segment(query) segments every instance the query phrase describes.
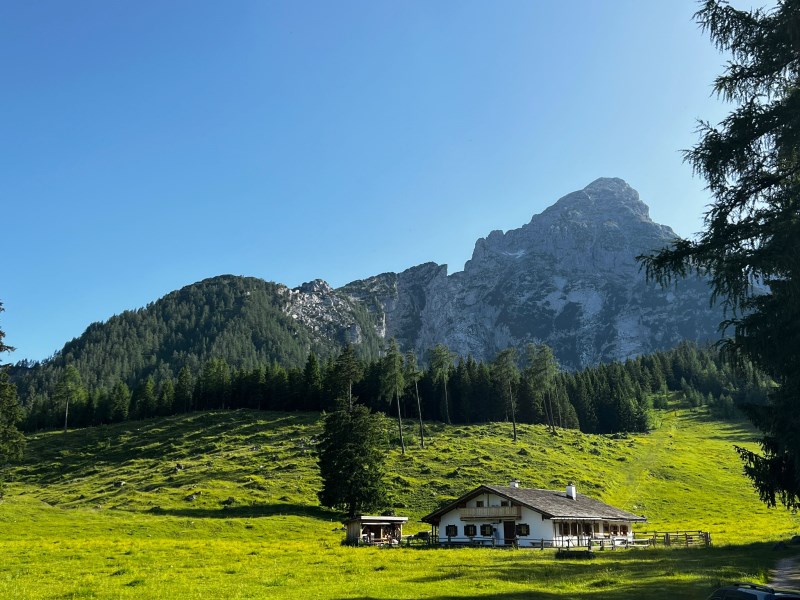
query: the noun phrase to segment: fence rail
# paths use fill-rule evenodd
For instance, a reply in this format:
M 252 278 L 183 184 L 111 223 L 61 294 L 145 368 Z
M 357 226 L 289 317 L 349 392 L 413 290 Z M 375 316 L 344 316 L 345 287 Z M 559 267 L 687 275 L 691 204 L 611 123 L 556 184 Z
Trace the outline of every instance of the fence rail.
M 636 532 L 635 536 L 635 540 L 650 540 L 651 545 L 676 546 L 711 546 L 711 533 L 698 530 L 690 531 L 657 532 Z
M 607 550 L 642 548 L 657 546 L 674 546 L 678 547 L 701 546 L 711 546 L 711 533 L 697 530 L 695 531 L 656 532 L 635 532 L 634 537 L 630 539 L 622 536 L 600 537 L 582 537 L 578 539 L 566 538 L 525 540 L 523 545 L 517 537 L 511 544 L 506 544 L 494 538 L 453 539 L 443 536 L 432 536 L 428 538 L 427 543 L 434 545 L 442 544 L 450 547 L 462 546 L 484 546 L 515 547 L 539 549 L 552 548 L 596 550 Z

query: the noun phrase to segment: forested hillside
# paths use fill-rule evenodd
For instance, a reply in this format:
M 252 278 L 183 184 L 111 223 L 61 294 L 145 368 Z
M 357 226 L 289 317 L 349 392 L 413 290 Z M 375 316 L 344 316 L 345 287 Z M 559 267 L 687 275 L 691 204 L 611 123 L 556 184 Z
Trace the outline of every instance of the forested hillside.
M 221 359 L 233 367 L 251 370 L 260 365 L 278 363 L 286 367 L 302 366 L 311 351 L 326 356 L 351 340 L 359 342 L 359 350 L 367 356 L 376 355 L 378 344 L 374 326 L 364 310 L 342 298 L 347 320 L 356 326 L 321 333 L 299 323 L 289 310 L 297 293 L 281 285 L 255 278 L 225 275 L 205 280 L 182 288 L 141 309 L 125 312 L 102 323 L 92 324 L 80 337 L 69 342 L 52 358 L 40 364 L 19 364 L 13 371 L 21 396 L 30 400 L 38 396 L 52 396 L 68 365 L 75 368 L 87 389 L 110 388 L 120 381 L 132 388 L 149 376 L 159 382 L 175 378 L 184 366 L 197 375 L 211 357 Z
M 550 348 L 544 345 L 529 345 L 525 356 L 519 358 L 513 348 L 501 352 L 490 362 L 457 356 L 441 344 L 428 351 L 426 368 L 419 367 L 414 353 L 403 354 L 392 344 L 381 359 L 361 358 L 355 346 L 348 344 L 340 353 L 322 358 L 312 351 L 301 366 L 287 366 L 269 357 L 251 367 L 215 356 L 202 363 L 195 354 L 174 376 L 170 369 L 144 371 L 138 380 L 111 379 L 108 384 L 91 383 L 73 363 L 53 371 L 58 379 L 44 392 L 23 394 L 27 430 L 67 426 L 76 427 L 182 413 L 197 410 L 250 408 L 259 410 L 318 411 L 334 409 L 337 399 L 353 397 L 354 401 L 390 415 L 461 424 L 503 421 L 548 425 L 551 429 L 564 428 L 593 433 L 648 430 L 651 408 L 663 407 L 670 392 L 679 392 L 691 406 L 709 406 L 719 418 L 733 417 L 737 404 L 762 403 L 771 382 L 748 364 L 734 369 L 717 351 L 686 343 L 673 350 L 572 372 L 561 372 Z M 401 391 L 399 401 L 387 382 L 399 378 Z

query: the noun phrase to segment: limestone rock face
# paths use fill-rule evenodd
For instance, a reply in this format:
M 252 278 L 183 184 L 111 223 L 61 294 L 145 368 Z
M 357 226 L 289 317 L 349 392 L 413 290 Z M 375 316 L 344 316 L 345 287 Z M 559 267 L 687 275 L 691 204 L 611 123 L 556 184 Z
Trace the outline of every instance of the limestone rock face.
M 285 301 L 282 311 L 309 330 L 312 340 L 319 341 L 330 340 L 342 345 L 348 343 L 362 343 L 364 339 L 363 322 L 359 322 L 359 304 L 346 295 L 338 292 L 322 279 L 315 279 L 296 288 L 281 288 Z M 373 327 L 379 337 L 385 337 L 385 332 L 378 327 Z
M 625 358 L 663 348 L 669 348 L 686 339 L 702 340 L 716 337 L 722 311 L 709 306 L 710 291 L 704 279 L 683 280 L 677 289 L 664 289 L 646 281 L 635 256 L 667 245 L 677 235 L 668 227 L 654 223 L 637 192 L 621 179 L 602 178 L 564 197 L 522 227 L 505 233 L 496 230 L 478 241 L 463 271 L 447 276 L 447 266 L 428 263 L 397 273 L 387 273 L 348 284 L 338 291 L 365 305 L 377 322 L 382 336 L 396 337 L 403 348 L 423 351 L 442 341 L 461 355 L 472 354 L 477 358 L 489 359 L 508 346 L 524 347 L 528 342 L 544 342 L 552 346 L 563 367 L 574 368 Z

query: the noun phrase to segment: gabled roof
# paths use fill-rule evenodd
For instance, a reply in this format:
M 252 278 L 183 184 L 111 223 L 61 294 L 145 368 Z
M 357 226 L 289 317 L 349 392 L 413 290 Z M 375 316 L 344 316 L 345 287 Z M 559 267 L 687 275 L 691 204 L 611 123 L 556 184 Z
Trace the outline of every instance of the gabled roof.
M 461 504 L 483 493 L 492 493 L 539 512 L 546 518 L 554 520 L 591 520 L 645 522 L 647 518 L 627 512 L 582 494 L 577 494 L 574 500 L 563 491 L 482 485 L 421 519 L 424 522 L 436 524 L 443 515 L 457 508 Z

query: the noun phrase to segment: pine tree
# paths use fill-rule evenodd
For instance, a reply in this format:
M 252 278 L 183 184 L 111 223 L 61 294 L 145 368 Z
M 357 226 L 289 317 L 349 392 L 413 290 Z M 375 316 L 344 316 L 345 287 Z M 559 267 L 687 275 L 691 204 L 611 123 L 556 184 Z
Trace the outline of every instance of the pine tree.
M 64 432 L 66 433 L 68 428 L 70 408 L 72 406 L 73 410 L 82 408 L 86 403 L 89 394 L 83 385 L 80 373 L 73 365 L 68 365 L 64 370 L 55 388 L 54 397 L 57 406 L 63 407 L 62 409 L 64 417 Z
M 450 376 L 453 363 L 453 355 L 449 348 L 443 344 L 439 343 L 431 350 L 430 367 L 434 383 L 441 383 L 444 390 L 444 416 L 447 424 L 451 424 L 447 386 Z
M 346 400 L 340 403 L 337 409 L 325 416 L 324 429 L 317 446 L 318 461 L 323 486 L 318 495 L 321 505 L 342 510 L 351 517 L 360 513 L 382 509 L 389 503 L 384 478 L 385 453 L 381 448 L 386 436 L 386 429 L 383 417 L 371 413 L 367 407 L 358 405 L 351 406 Z
M 405 385 L 403 363 L 403 357 L 398 348 L 396 340 L 392 338 L 389 343 L 385 356 L 382 362 L 381 376 L 380 379 L 382 394 L 388 398 L 390 404 L 393 395 L 395 397 L 397 405 L 397 417 L 400 441 L 402 454 L 405 454 L 405 447 L 403 433 L 400 398 Z
M 0 366 L 0 468 L 6 461 L 19 460 L 22 456 L 25 445 L 25 439 L 22 433 L 18 430 L 17 425 L 23 420 L 23 412 L 17 398 L 16 386 L 10 382 L 9 376 L 5 369 Z
M 557 403 L 553 403 L 555 378 L 558 372 L 558 364 L 550 347 L 544 344 L 528 348 L 528 376 L 534 388 L 542 394 L 544 412 L 552 433 L 555 433 L 556 421 L 554 406 L 558 408 Z
M 492 365 L 492 372 L 502 395 L 505 399 L 506 408 L 512 419 L 513 435 L 513 441 L 517 442 L 516 416 L 517 412 L 517 406 L 515 394 L 515 390 L 519 382 L 520 374 L 516 362 L 517 353 L 516 348 L 510 347 L 498 353 Z
M 112 389 L 110 397 L 111 410 L 110 413 L 110 418 L 112 422 L 117 422 L 126 420 L 129 414 L 131 399 L 131 393 L 127 385 L 121 381 L 117 381 Z
M 192 407 L 192 402 L 194 385 L 189 367 L 185 365 L 181 369 L 179 373 L 175 393 L 175 405 L 178 411 L 183 412 L 188 412 Z
M 321 400 L 323 384 L 323 378 L 319 362 L 315 352 L 310 352 L 303 372 L 304 394 L 304 408 L 307 410 L 313 410 L 317 411 L 321 409 Z
M 7 345 L 3 341 L 5 337 L 5 334 L 1 328 L 0 331 L 0 353 L 5 352 L 12 352 L 16 349 L 12 347 Z M 4 310 L 2 302 L 0 302 L 0 313 L 5 311 Z
M 415 353 L 412 351 L 408 351 L 405 356 L 404 373 L 404 379 L 409 387 L 413 382 L 417 407 L 420 436 L 420 444 L 423 449 L 425 447 L 423 422 L 422 413 L 422 408 L 420 399 L 418 383 L 423 373 L 419 370 Z
M 348 343 L 336 359 L 335 364 L 335 376 L 338 383 L 347 392 L 347 399 L 350 407 L 353 407 L 353 396 L 352 392 L 353 384 L 359 381 L 363 376 L 364 372 L 364 368 L 361 362 L 356 355 L 354 346 Z
M 707 182 L 713 201 L 704 218 L 704 229 L 695 240 L 679 240 L 659 253 L 643 257 L 649 277 L 666 284 L 693 271 L 710 275 L 713 298 L 721 300 L 728 309 L 722 326 L 734 330 L 723 346 L 730 355 L 749 359 L 771 376 L 779 386 L 771 395 L 769 407 L 750 407 L 749 417 L 762 432 L 760 454 L 739 448 L 747 472 L 765 503 L 773 507 L 778 501 L 792 509 L 800 508 L 800 309 L 800 217 L 800 4 L 795 0 L 780 0 L 773 9 L 738 10 L 721 0 L 707 0 L 695 16 L 718 49 L 732 54 L 723 74 L 716 79 L 714 89 L 719 96 L 736 106 L 719 125 L 700 122 L 700 142 L 686 153 L 686 159 Z

